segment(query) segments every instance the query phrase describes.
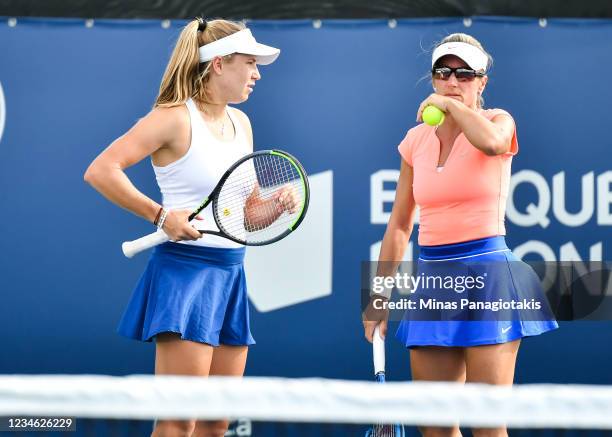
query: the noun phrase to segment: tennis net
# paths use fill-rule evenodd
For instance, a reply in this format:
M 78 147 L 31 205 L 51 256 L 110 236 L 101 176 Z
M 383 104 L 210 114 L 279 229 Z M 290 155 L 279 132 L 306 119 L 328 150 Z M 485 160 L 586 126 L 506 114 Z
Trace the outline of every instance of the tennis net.
M 31 435 L 110 436 L 149 436 L 155 419 L 196 419 L 209 420 L 228 418 L 234 421 L 227 435 L 240 436 L 286 436 L 290 437 L 341 436 L 363 436 L 369 424 L 382 423 L 400 423 L 408 426 L 408 435 L 417 435 L 416 426 L 452 426 L 458 423 L 463 429 L 508 426 L 511 435 L 550 435 L 549 431 L 566 435 L 586 435 L 587 430 L 600 435 L 612 435 L 612 386 L 540 384 L 503 387 L 486 385 L 425 382 L 390 382 L 384 385 L 371 382 L 320 379 L 248 378 L 217 377 L 203 378 L 176 376 L 136 376 L 118 377 L 95 375 L 72 376 L 54 375 L 0 375 L 0 416 L 2 420 L 2 436 L 18 431 L 28 431 Z M 72 430 L 44 427 L 37 429 L 33 420 L 41 418 L 70 418 Z M 16 418 L 28 426 L 14 428 Z

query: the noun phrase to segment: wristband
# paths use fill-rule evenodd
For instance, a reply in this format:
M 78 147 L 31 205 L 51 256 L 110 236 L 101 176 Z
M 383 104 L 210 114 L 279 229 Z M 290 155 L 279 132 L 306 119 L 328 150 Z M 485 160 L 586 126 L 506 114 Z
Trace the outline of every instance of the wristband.
M 164 210 L 163 206 L 161 207 L 160 207 L 153 222 L 154 225 L 157 226 L 161 215 L 163 210 Z
M 379 297 L 385 297 L 388 301 L 391 297 L 393 289 L 396 286 L 393 282 L 393 277 L 376 276 L 372 279 L 372 283 L 370 289 L 370 297 L 378 296 Z
M 163 209 L 158 224 L 157 223 L 157 228 L 161 230 L 163 228 L 168 212 L 168 210 Z

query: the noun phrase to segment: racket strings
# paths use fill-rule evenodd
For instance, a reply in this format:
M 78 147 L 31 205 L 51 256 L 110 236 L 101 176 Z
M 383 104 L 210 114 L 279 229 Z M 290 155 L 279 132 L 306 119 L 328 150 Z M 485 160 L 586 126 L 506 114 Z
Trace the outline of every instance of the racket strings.
M 405 437 L 405 432 L 404 428 L 400 425 L 390 424 L 376 424 L 371 427 L 366 434 L 366 437 Z M 385 371 L 378 371 L 375 376 L 376 381 L 379 383 L 384 383 L 386 378 Z
M 274 239 L 287 232 L 302 210 L 306 199 L 306 195 L 301 175 L 297 168 L 286 157 L 268 154 L 257 155 L 243 163 L 233 171 L 224 183 L 216 202 L 214 211 L 220 227 L 228 235 L 248 243 L 258 243 Z M 283 199 L 278 198 L 282 195 Z
M 391 425 L 375 425 L 372 430 L 368 437 L 401 437 L 397 431 L 395 426 Z

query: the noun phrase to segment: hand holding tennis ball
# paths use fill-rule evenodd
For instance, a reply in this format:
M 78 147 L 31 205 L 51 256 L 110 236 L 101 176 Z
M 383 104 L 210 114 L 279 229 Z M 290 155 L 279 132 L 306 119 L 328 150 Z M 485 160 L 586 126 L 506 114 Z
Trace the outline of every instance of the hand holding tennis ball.
M 422 116 L 422 120 L 427 124 L 431 126 L 436 126 L 441 125 L 444 121 L 445 117 L 445 113 L 437 107 L 432 105 L 428 105 L 423 111 Z

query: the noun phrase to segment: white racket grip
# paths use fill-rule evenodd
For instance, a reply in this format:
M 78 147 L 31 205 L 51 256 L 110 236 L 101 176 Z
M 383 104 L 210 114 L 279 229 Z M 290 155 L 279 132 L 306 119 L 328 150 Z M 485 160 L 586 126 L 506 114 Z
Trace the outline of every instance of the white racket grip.
M 385 340 L 381 337 L 380 332 L 380 327 L 378 324 L 375 328 L 373 336 L 373 358 L 375 374 L 385 371 Z
M 166 233 L 162 229 L 155 232 L 132 241 L 127 241 L 122 244 L 122 251 L 126 257 L 131 258 L 135 255 L 143 251 L 170 240 Z

